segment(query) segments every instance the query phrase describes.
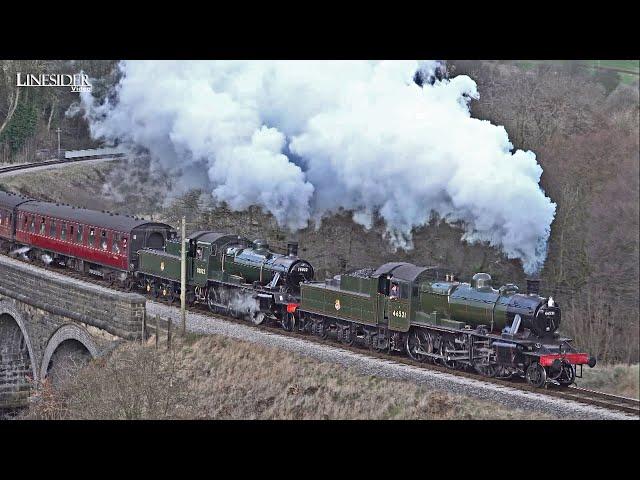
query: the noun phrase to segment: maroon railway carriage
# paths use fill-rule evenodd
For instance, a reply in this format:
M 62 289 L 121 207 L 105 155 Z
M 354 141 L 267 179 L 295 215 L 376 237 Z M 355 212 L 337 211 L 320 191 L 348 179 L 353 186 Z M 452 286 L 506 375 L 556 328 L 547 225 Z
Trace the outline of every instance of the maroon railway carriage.
M 13 247 L 26 246 L 31 247 L 30 255 L 36 259 L 38 252 L 49 254 L 52 260 L 87 273 L 92 273 L 104 276 L 115 271 L 124 272 L 134 272 L 138 266 L 138 258 L 137 251 L 143 248 L 152 248 L 163 249 L 167 238 L 172 238 L 177 234 L 174 228 L 165 224 L 113 213 L 97 211 L 65 205 L 38 201 L 10 193 L 0 192 L 0 236 L 6 245 Z
M 31 199 L 17 194 L 0 191 L 0 242 L 5 246 L 9 245 L 14 241 L 15 223 L 15 211 L 18 206 L 26 202 L 31 201 Z

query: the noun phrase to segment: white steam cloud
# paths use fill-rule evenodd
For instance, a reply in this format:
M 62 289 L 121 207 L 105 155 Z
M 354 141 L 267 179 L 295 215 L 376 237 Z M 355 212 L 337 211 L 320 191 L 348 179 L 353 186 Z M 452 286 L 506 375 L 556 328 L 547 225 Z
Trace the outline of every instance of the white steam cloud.
M 387 236 L 395 247 L 412 248 L 412 229 L 427 224 L 434 213 L 449 223 L 462 222 L 468 242 L 487 242 L 500 249 L 510 258 L 521 258 L 526 272 L 538 270 L 546 256 L 546 246 L 556 207 L 538 186 L 542 171 L 532 151 L 514 151 L 504 128 L 470 116 L 468 102 L 479 97 L 475 82 L 465 75 L 418 86 L 413 80 L 417 71 L 425 78 L 435 72 L 435 62 L 391 61 L 213 61 L 209 62 L 129 61 L 119 64 L 123 75 L 113 95 L 101 102 L 83 92 L 82 107 L 94 137 L 145 146 L 164 167 L 180 167 L 185 183 L 210 188 L 214 198 L 239 211 L 255 204 L 272 213 L 280 224 L 295 231 L 342 209 L 351 210 L 355 221 L 370 229 L 376 214 L 385 220 Z

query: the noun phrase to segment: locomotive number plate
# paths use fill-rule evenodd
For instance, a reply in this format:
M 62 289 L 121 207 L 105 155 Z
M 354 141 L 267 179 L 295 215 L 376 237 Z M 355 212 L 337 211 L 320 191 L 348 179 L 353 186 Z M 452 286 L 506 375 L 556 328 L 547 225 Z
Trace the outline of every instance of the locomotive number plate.
M 206 272 L 205 268 L 201 268 L 200 267 L 196 268 L 197 273 L 200 274 L 204 274 L 202 275 L 206 274 Z
M 395 310 L 392 313 L 393 316 L 399 318 L 407 318 L 407 314 L 405 311 Z

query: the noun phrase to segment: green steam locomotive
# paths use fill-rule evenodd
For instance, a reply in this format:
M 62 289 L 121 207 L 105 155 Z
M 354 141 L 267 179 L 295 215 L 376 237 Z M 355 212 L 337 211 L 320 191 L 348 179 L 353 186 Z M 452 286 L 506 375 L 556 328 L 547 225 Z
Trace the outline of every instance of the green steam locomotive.
M 301 284 L 301 298 L 294 314 L 287 317 L 285 329 L 307 330 L 322 337 L 335 334 L 340 341 L 348 346 L 360 341 L 373 350 L 398 351 L 405 352 L 413 359 L 420 362 L 430 361 L 452 368 L 472 368 L 483 375 L 504 377 L 523 376 L 533 385 L 540 387 L 550 382 L 565 386 L 574 382 L 578 365 L 595 366 L 595 358 L 575 350 L 570 343 L 571 339 L 556 334 L 561 318 L 560 307 L 551 297 L 545 298 L 538 295 L 538 283 L 530 281 L 528 294 L 520 294 L 516 285 L 508 284 L 498 289 L 491 288 L 491 276 L 485 273 L 475 274 L 471 283 L 461 283 L 446 269 L 438 267 L 421 267 L 402 262 L 385 263 L 376 270 L 364 269 L 341 275 L 324 282 L 310 282 Z
M 271 251 L 268 244 L 263 240 L 252 241 L 242 236 L 205 231 L 199 231 L 187 237 L 186 266 L 186 301 L 189 306 L 198 303 L 207 304 L 211 310 L 239 317 L 248 317 L 254 324 L 260 324 L 267 318 L 280 319 L 289 304 L 297 301 L 300 283 L 314 279 L 313 266 L 297 257 L 297 243 L 288 243 L 286 255 Z M 165 298 L 171 303 L 180 298 L 181 258 L 181 240 L 176 238 L 167 241 L 164 249 L 144 249 L 139 251 L 139 264 L 136 274 L 138 285 L 156 298 Z

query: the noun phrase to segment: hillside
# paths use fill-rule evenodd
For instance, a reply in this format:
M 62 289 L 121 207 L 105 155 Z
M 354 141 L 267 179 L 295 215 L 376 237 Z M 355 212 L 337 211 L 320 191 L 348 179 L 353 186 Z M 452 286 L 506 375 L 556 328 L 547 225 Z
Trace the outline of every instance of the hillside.
M 175 336 L 172 350 L 168 352 L 163 344 L 157 352 L 152 345 L 124 344 L 105 358 L 93 361 L 76 376 L 68 379 L 57 387 L 46 387 L 24 417 L 39 419 L 258 419 L 264 420 L 339 419 L 542 419 L 549 418 L 539 413 L 508 409 L 498 404 L 429 390 L 408 381 L 396 381 L 375 376 L 365 376 L 348 369 L 276 349 L 214 335 L 203 337 L 189 335 L 183 340 Z

